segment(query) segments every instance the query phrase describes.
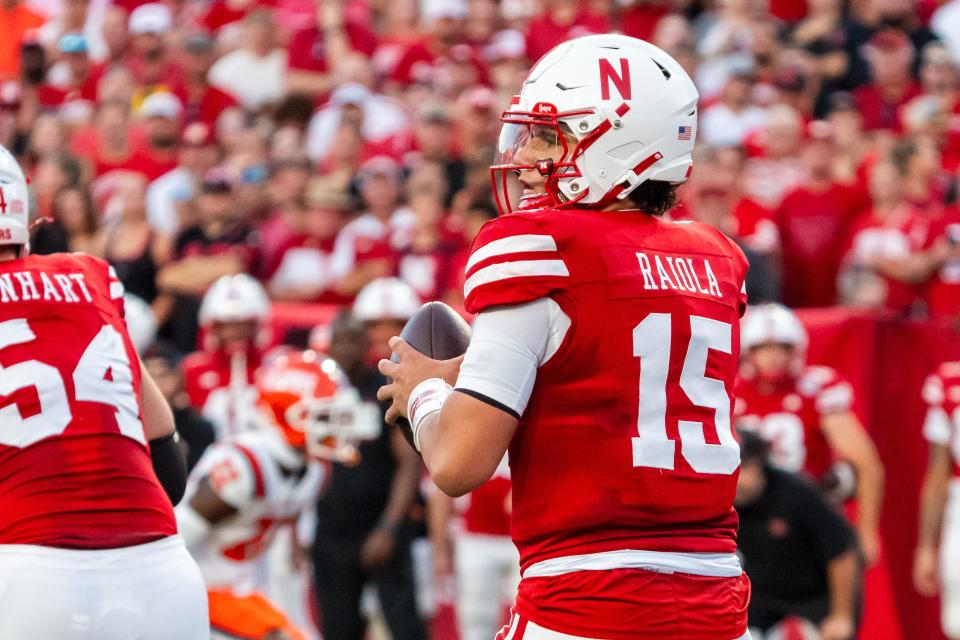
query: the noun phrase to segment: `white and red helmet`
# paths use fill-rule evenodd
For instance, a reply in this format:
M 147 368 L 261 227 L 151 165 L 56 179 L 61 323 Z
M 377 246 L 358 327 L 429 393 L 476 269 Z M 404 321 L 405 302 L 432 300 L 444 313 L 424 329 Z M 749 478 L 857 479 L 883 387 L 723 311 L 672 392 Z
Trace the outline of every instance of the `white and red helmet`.
M 495 162 L 491 172 L 496 200 L 502 214 L 518 208 L 514 195 L 520 191 L 514 176 L 520 170 L 536 170 L 545 176 L 546 197 L 537 206 L 578 206 L 603 207 L 627 195 L 646 180 L 683 183 L 691 173 L 699 94 L 688 74 L 673 57 L 650 43 L 624 35 L 606 34 L 581 37 L 559 45 L 542 57 L 534 66 L 510 108 L 501 114 L 502 127 Z M 520 163 L 515 156 L 529 139 L 534 127 L 554 127 L 564 150 L 562 159 Z M 563 138 L 564 131 L 577 141 L 572 145 Z
M 741 322 L 741 346 L 744 351 L 766 344 L 777 344 L 793 346 L 798 352 L 804 351 L 807 345 L 807 333 L 799 319 L 791 310 L 782 305 L 774 303 L 768 303 L 750 307 Z
M 394 277 L 382 277 L 372 281 L 361 289 L 353 305 L 352 312 L 355 318 L 364 322 L 390 319 L 406 322 L 420 309 L 421 302 L 415 291 L 406 282 Z
M 203 297 L 199 313 L 199 322 L 203 327 L 219 322 L 257 321 L 264 324 L 270 317 L 270 302 L 264 287 L 254 278 L 246 273 L 220 277 L 209 289 Z
M 358 393 L 348 382 L 345 375 L 333 360 L 311 351 L 284 354 L 263 367 L 257 374 L 257 404 L 267 425 L 281 434 L 288 445 L 313 457 L 351 465 L 359 462 L 359 445 L 361 441 L 378 437 L 381 423 L 377 405 L 362 402 Z
M 0 245 L 20 245 L 28 249 L 29 243 L 29 202 L 27 181 L 19 164 L 14 157 L 4 146 L 0 145 Z

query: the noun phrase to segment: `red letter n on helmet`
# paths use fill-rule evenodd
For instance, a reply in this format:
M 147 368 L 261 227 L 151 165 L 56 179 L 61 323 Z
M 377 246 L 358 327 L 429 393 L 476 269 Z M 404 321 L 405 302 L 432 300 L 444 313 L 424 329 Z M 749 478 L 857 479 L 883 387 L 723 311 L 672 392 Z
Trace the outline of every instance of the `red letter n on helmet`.
M 613 83 L 621 97 L 625 100 L 631 100 L 631 90 L 630 73 L 627 59 L 620 57 L 620 70 L 619 75 L 614 69 L 610 61 L 602 57 L 599 61 L 599 65 L 601 92 L 601 97 L 605 101 L 610 99 L 610 83 Z

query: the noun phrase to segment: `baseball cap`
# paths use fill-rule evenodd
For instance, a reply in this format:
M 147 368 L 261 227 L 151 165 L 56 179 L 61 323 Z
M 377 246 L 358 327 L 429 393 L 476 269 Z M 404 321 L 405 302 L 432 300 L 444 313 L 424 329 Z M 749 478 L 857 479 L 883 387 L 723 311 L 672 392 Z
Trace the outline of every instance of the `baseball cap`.
M 439 19 L 454 19 L 458 20 L 466 18 L 468 11 L 466 2 L 463 0 L 421 0 L 421 14 L 424 20 L 431 21 Z
M 164 91 L 160 91 L 152 94 L 145 99 L 138 111 L 138 115 L 144 119 L 158 117 L 170 119 L 177 119 L 181 114 L 183 109 L 180 101 L 174 94 Z
M 912 48 L 912 44 L 908 37 L 901 31 L 894 29 L 883 29 L 874 34 L 867 43 L 866 47 L 887 53 L 897 51 L 907 48 Z
M 86 39 L 84 35 L 79 33 L 65 33 L 59 38 L 58 47 L 60 53 L 87 53 L 88 47 Z
M 489 111 L 496 105 L 496 95 L 494 91 L 488 87 L 479 85 L 467 89 L 462 95 L 459 102 L 464 108 L 477 111 Z
M 163 34 L 172 28 L 172 17 L 169 9 L 161 3 L 146 3 L 134 9 L 129 18 L 128 29 L 132 35 L 149 34 Z
M 330 99 L 330 103 L 338 106 L 342 106 L 350 104 L 354 105 L 363 106 L 371 96 L 370 91 L 365 87 L 357 83 L 347 83 L 340 86 L 331 93 Z
M 0 109 L 15 109 L 19 107 L 21 99 L 21 89 L 19 83 L 14 80 L 0 82 Z
M 422 108 L 419 113 L 420 120 L 425 123 L 449 123 L 451 119 L 449 114 L 442 104 L 428 104 Z

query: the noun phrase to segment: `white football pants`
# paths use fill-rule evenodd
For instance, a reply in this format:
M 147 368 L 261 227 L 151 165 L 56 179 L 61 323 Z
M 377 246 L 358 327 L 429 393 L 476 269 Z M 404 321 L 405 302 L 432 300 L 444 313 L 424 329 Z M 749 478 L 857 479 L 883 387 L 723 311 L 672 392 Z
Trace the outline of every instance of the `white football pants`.
M 571 635 L 547 629 L 531 621 L 523 619 L 515 613 L 511 618 L 510 624 L 502 629 L 494 640 L 596 640 L 594 639 Z M 751 633 L 748 629 L 742 636 L 732 640 L 751 640 Z
M 504 611 L 512 605 L 515 599 L 520 578 L 519 569 L 519 555 L 510 537 L 461 532 L 456 538 L 455 555 L 455 568 L 457 579 L 457 604 L 456 611 L 461 640 L 491 640 L 502 626 Z
M 210 637 L 206 592 L 199 569 L 188 553 L 179 535 L 138 546 L 100 550 L 72 550 L 30 545 L 0 545 L 0 638 L 26 640 L 206 640 Z
M 950 484 L 948 501 L 945 510 L 940 552 L 941 595 L 941 618 L 943 631 L 948 638 L 960 640 L 960 479 L 953 478 Z

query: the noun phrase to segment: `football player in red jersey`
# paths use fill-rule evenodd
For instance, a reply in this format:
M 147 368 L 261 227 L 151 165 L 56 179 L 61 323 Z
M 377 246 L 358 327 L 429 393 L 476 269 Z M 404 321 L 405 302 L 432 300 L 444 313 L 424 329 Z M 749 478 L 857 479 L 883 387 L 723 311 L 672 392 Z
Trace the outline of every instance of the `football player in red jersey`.
M 186 357 L 183 364 L 184 386 L 192 405 L 214 424 L 219 439 L 248 430 L 253 422 L 256 391 L 253 384 L 255 372 L 263 360 L 266 337 L 265 327 L 270 313 L 270 301 L 262 285 L 248 273 L 220 277 L 204 295 L 199 312 L 203 348 Z
M 844 467 L 835 465 L 837 461 L 849 464 L 855 474 L 856 496 L 858 508 L 857 525 L 862 551 L 868 564 L 875 562 L 880 551 L 879 520 L 883 491 L 883 467 L 873 442 L 852 410 L 854 394 L 849 383 L 831 367 L 804 365 L 807 335 L 799 319 L 786 307 L 775 303 L 752 307 L 742 322 L 741 345 L 745 354 L 735 392 L 734 421 L 737 428 L 755 431 L 771 444 L 771 462 L 792 472 L 804 472 L 815 481 L 825 480 L 830 472 Z
M 70 640 L 94 637 L 201 640 L 210 637 L 202 576 L 178 535 L 172 502 L 181 498 L 186 478 L 185 459 L 175 439 L 172 413 L 152 379 L 143 371 L 124 323 L 123 287 L 105 261 L 82 254 L 29 255 L 27 182 L 13 155 L 0 146 L 0 595 L 0 637 L 39 640 Z
M 562 638 L 730 640 L 748 637 L 746 613 L 750 587 L 736 556 L 737 517 L 733 507 L 740 450 L 731 428 L 730 412 L 739 351 L 739 319 L 745 307 L 746 260 L 738 247 L 716 229 L 699 223 L 672 223 L 659 217 L 675 203 L 675 187 L 691 170 L 698 92 L 686 72 L 671 56 L 646 42 L 620 35 L 594 35 L 564 42 L 537 62 L 510 108 L 501 115 L 500 160 L 491 171 L 502 216 L 487 223 L 474 242 L 465 285 L 465 309 L 478 315 L 466 357 L 444 362 L 427 359 L 397 337 L 390 342 L 400 362 L 380 361 L 381 371 L 393 379 L 379 394 L 393 402 L 387 417 L 409 416 L 415 442 L 436 484 L 449 495 L 463 495 L 491 477 L 508 447 L 513 490 L 511 530 L 520 554 L 522 576 L 513 619 L 501 633 L 508 640 Z
M 960 361 L 943 363 L 928 377 L 923 389 L 923 397 L 929 407 L 923 427 L 923 435 L 931 444 L 930 462 L 923 486 L 918 545 L 915 554 L 913 576 L 916 589 L 923 595 L 932 596 L 939 591 L 941 595 L 941 618 L 944 634 L 952 640 L 960 640 Z

